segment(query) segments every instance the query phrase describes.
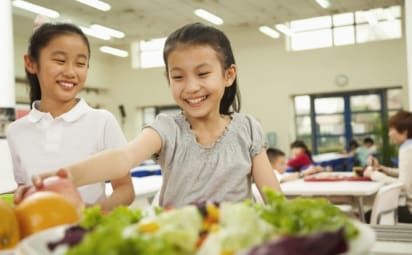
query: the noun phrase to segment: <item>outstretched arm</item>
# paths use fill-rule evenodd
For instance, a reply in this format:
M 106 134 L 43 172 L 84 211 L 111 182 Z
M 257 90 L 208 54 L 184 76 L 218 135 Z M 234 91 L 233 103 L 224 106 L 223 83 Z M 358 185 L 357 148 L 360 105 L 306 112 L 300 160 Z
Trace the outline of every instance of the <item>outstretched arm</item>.
M 281 192 L 281 190 L 279 182 L 276 177 L 273 171 L 266 154 L 265 150 L 262 150 L 260 153 L 253 158 L 252 172 L 253 178 L 258 188 L 261 195 L 264 199 L 266 202 L 266 198 L 262 191 L 263 187 L 268 187 L 273 189 L 276 191 Z
M 119 148 L 100 152 L 89 158 L 66 168 L 66 173 L 73 183 L 78 186 L 120 178 L 124 177 L 134 167 L 138 165 L 154 154 L 160 151 L 161 147 L 161 139 L 157 132 L 150 128 L 145 128 L 137 137 L 126 145 Z M 33 179 L 34 185 L 41 186 L 44 178 L 54 175 L 58 175 L 58 171 L 52 171 L 38 176 L 34 176 Z

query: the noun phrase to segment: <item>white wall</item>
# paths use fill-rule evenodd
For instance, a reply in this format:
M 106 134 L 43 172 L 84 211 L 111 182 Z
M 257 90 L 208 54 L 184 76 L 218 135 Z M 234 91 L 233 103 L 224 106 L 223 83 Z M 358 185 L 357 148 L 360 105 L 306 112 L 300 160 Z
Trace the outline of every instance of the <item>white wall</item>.
M 246 28 L 226 33 L 231 40 L 236 60 L 239 67 L 239 83 L 242 96 L 242 112 L 249 113 L 253 115 L 261 121 L 265 131 L 275 131 L 278 135 L 278 146 L 287 151 L 290 143 L 294 138 L 292 95 L 300 94 L 352 90 L 406 85 L 407 74 L 406 70 L 405 43 L 404 39 L 376 42 L 352 46 L 342 46 L 333 48 L 296 52 L 286 52 L 283 39 L 274 40 L 265 36 L 256 30 Z M 140 128 L 136 126 L 135 113 L 138 107 L 156 105 L 169 105 L 174 103 L 170 95 L 163 68 L 157 68 L 145 70 L 131 70 L 130 65 L 131 60 L 101 56 L 96 49 L 92 49 L 92 59 L 88 82 L 92 86 L 101 86 L 109 89 L 108 94 L 102 97 L 97 95 L 93 100 L 102 100 L 102 104 L 119 117 L 118 105 L 124 104 L 127 115 L 127 120 L 124 129 L 127 138 L 131 139 L 139 132 Z M 339 74 L 346 74 L 349 78 L 349 84 L 343 88 L 335 86 L 335 77 Z M 405 104 L 407 104 L 407 91 L 405 91 Z M 16 43 L 23 43 L 20 39 Z

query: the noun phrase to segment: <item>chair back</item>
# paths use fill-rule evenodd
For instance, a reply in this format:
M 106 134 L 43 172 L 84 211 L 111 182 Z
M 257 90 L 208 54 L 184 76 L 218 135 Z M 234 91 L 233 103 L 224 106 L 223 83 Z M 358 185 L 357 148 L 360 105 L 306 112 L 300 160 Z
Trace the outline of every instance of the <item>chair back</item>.
M 390 225 L 395 225 L 397 221 L 397 210 L 399 203 L 400 192 L 403 184 L 399 182 L 395 182 L 384 186 L 380 188 L 376 196 L 372 207 L 370 224 L 377 225 L 375 224 Z
M 255 203 L 264 204 L 265 204 L 265 203 L 256 185 L 253 182 L 252 187 L 252 193 L 253 199 Z

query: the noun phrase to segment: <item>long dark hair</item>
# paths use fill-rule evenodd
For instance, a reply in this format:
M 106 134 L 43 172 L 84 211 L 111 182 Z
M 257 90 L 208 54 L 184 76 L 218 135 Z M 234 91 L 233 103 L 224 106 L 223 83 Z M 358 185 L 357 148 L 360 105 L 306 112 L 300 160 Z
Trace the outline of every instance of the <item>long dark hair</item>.
M 38 28 L 32 35 L 29 41 L 29 45 L 27 53 L 31 60 L 39 64 L 40 51 L 45 47 L 46 47 L 51 40 L 61 35 L 74 34 L 80 35 L 86 45 L 88 49 L 89 58 L 90 60 L 90 45 L 88 39 L 85 35 L 80 28 L 72 24 L 66 23 L 45 23 Z M 41 99 L 41 90 L 39 81 L 37 75 L 29 72 L 26 67 L 25 72 L 29 83 L 30 89 L 30 106 L 35 101 Z
M 309 159 L 313 162 L 312 156 L 311 152 L 305 142 L 300 140 L 298 140 L 294 141 L 291 145 L 291 148 L 301 148 L 303 149 L 305 154 L 309 157 Z
M 167 59 L 171 52 L 181 45 L 207 45 L 211 47 L 215 50 L 224 70 L 228 69 L 235 61 L 230 42 L 224 33 L 216 28 L 199 23 L 192 23 L 184 26 L 169 35 L 165 43 L 163 57 L 165 64 L 167 77 L 168 75 L 168 64 Z M 240 112 L 240 92 L 237 83 L 236 77 L 231 87 L 226 87 L 220 103 L 220 114 L 230 114 L 231 109 L 236 112 Z

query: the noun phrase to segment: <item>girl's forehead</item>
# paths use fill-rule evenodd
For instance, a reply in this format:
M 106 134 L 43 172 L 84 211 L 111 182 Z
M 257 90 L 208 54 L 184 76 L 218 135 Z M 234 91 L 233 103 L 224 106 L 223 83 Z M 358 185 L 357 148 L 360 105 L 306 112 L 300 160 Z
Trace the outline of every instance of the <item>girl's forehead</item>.
M 170 68 L 176 65 L 196 65 L 203 62 L 207 62 L 211 65 L 211 62 L 219 61 L 218 55 L 215 50 L 211 47 L 207 45 L 183 45 L 175 48 L 170 52 L 167 59 L 169 67 Z
M 53 51 L 75 52 L 78 54 L 82 54 L 87 56 L 87 58 L 89 54 L 89 50 L 87 45 L 84 40 L 80 35 L 74 34 L 62 34 L 56 36 L 49 41 L 49 43 L 41 50 Z

